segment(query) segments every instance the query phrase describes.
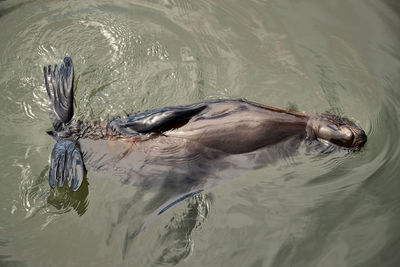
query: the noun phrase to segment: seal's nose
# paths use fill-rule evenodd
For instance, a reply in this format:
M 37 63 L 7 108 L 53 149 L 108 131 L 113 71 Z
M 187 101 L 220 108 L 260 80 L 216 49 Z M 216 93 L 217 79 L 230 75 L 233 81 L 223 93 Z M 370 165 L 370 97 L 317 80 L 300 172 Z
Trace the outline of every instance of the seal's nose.
M 358 148 L 362 148 L 366 142 L 367 140 L 367 136 L 363 130 L 360 130 L 358 134 L 357 134 L 355 139 L 354 146 Z
M 360 137 L 361 141 L 361 146 L 363 146 L 366 142 L 367 140 L 367 136 L 363 130 Z

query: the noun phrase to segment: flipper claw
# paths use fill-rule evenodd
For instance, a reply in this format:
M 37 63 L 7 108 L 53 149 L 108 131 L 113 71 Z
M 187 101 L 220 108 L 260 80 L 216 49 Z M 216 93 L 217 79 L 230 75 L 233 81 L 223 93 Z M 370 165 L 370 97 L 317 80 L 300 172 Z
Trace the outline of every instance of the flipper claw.
M 58 187 L 63 187 L 65 182 L 68 181 L 68 187 L 72 187 L 73 191 L 78 190 L 83 181 L 84 177 L 85 170 L 83 165 L 83 161 L 79 146 L 76 142 L 68 140 L 58 140 L 53 149 L 51 157 L 51 161 L 49 175 L 49 183 L 52 188 L 54 188 L 58 180 Z M 73 185 L 71 184 L 73 179 Z

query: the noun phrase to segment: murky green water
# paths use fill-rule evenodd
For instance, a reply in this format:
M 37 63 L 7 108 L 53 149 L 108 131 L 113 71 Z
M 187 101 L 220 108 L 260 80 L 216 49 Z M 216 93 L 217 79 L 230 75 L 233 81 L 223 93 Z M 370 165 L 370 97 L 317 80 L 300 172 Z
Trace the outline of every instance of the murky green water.
M 400 262 L 400 151 L 399 147 L 400 85 L 400 5 L 395 1 L 292 1 L 191 1 L 181 0 L 125 1 L 6 1 L 0 2 L 0 188 L 0 266 L 141 266 L 164 265 L 195 266 L 398 266 Z M 243 97 L 273 106 L 294 108 L 309 113 L 319 113 L 329 110 L 351 118 L 366 130 L 369 140 L 362 152 L 346 155 L 338 153 L 326 155 L 305 153 L 225 182 L 179 204 L 149 223 L 146 229 L 134 238 L 127 238 L 151 215 L 144 211 L 152 210 L 153 188 L 145 190 L 122 184 L 118 178 L 88 172 L 88 185 L 76 193 L 65 190 L 50 190 L 48 184 L 49 155 L 55 142 L 44 133 L 51 128 L 47 110 L 47 100 L 41 72 L 44 65 L 60 62 L 65 55 L 73 57 L 76 68 L 75 112 L 77 118 L 84 120 L 105 119 L 128 112 L 210 99 Z

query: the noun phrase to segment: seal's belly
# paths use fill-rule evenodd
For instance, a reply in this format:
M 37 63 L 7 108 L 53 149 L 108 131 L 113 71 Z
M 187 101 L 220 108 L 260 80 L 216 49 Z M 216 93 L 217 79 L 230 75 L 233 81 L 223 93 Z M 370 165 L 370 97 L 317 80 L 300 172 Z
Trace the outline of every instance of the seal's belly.
M 215 184 L 222 180 L 234 178 L 249 170 L 257 169 L 276 162 L 280 159 L 290 157 L 298 153 L 298 149 L 303 140 L 298 136 L 288 138 L 281 142 L 249 152 L 240 154 L 232 154 L 202 145 L 202 144 L 185 139 L 173 137 L 160 136 L 143 142 L 134 143 L 121 140 L 114 141 L 81 139 L 80 143 L 83 154 L 85 165 L 91 175 L 98 175 L 112 177 L 117 179 L 124 183 L 147 187 L 162 188 L 178 193 L 188 192 L 193 189 Z
M 86 168 L 96 171 L 105 172 L 113 176 L 118 176 L 123 180 L 136 175 L 135 180 L 140 180 L 149 179 L 156 176 L 163 177 L 172 170 L 182 170 L 182 167 L 195 162 L 205 162 L 209 159 L 215 159 L 225 155 L 227 153 L 210 148 L 205 147 L 201 144 L 177 137 L 169 137 L 160 135 L 151 139 L 135 143 L 132 139 L 104 140 L 80 139 L 79 141 L 83 156 Z
M 151 155 L 154 158 L 172 156 L 172 157 L 187 156 L 187 141 L 172 137 L 168 138 L 164 136 L 158 136 L 141 142 L 129 137 L 113 140 L 106 140 L 80 139 L 79 141 L 84 158 L 86 164 L 93 166 L 97 168 L 101 168 L 105 165 L 110 165 L 122 162 L 129 161 L 129 165 L 142 161 Z
M 84 159 L 85 165 L 91 175 L 97 175 L 113 177 L 125 183 L 141 186 L 158 188 L 159 187 L 178 193 L 188 192 L 194 188 L 217 183 L 221 180 L 228 179 L 239 176 L 246 171 L 263 167 L 279 160 L 296 154 L 302 139 L 298 137 L 291 137 L 281 142 L 246 153 L 238 154 L 232 154 L 212 148 L 207 147 L 197 142 L 181 138 L 161 136 L 143 142 L 133 143 L 123 139 L 114 141 L 81 139 L 80 144 Z

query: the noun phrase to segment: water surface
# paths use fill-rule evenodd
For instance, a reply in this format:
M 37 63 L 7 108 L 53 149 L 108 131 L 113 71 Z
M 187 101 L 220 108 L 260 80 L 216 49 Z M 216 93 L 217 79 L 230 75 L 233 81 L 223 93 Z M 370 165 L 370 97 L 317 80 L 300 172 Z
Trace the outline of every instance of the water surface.
M 192 266 L 398 266 L 400 262 L 400 180 L 399 120 L 400 112 L 400 36 L 398 31 L 400 7 L 396 1 L 338 1 L 318 0 L 296 1 L 191 1 L 183 0 L 123 1 L 7 1 L 0 1 L 0 168 L 0 266 L 142 266 L 165 265 Z M 116 173 L 102 174 L 90 172 L 82 189 L 75 193 L 65 189 L 51 190 L 48 185 L 49 158 L 54 142 L 45 132 L 51 128 L 41 70 L 44 65 L 58 63 L 67 55 L 73 58 L 76 68 L 75 117 L 84 121 L 103 120 L 135 111 L 218 98 L 244 98 L 273 106 L 288 108 L 308 113 L 334 112 L 353 120 L 367 131 L 368 143 L 359 153 L 303 153 L 229 180 L 178 203 L 158 217 L 152 214 L 160 205 L 153 197 L 160 194 L 159 188 L 139 188 L 123 182 Z M 131 238 L 142 222 L 149 222 L 145 230 Z

